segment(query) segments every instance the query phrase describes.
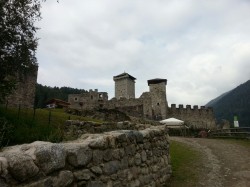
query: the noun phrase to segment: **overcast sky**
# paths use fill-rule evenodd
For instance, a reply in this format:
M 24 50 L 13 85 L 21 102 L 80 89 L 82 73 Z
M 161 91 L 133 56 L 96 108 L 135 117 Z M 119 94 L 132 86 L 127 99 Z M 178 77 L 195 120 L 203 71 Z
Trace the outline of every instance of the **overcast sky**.
M 49 86 L 65 86 L 84 89 L 97 89 L 102 92 L 108 92 L 110 100 L 114 95 L 114 85 L 113 76 L 126 72 L 137 78 L 135 86 L 136 98 L 149 89 L 147 83 L 147 79 L 162 78 L 167 79 L 167 97 L 169 104 L 179 104 L 204 105 L 209 101 L 223 93 L 232 89 L 250 79 L 250 0 L 244 0 L 72 0 L 62 0 L 58 3 L 54 0 L 46 0 L 41 10 L 43 19 L 37 24 L 41 28 L 36 35 L 40 38 L 37 54 L 39 66 L 38 83 Z

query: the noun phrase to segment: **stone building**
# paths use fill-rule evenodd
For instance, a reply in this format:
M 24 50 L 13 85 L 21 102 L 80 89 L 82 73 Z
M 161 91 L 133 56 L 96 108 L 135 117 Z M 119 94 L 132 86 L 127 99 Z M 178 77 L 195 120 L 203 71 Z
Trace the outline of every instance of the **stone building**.
M 135 82 L 136 78 L 132 76 L 127 73 L 123 73 L 113 77 L 115 84 L 115 97 L 108 101 L 108 96 L 106 92 L 91 91 L 87 93 L 79 94 L 70 94 L 68 102 L 71 104 L 69 108 L 80 109 L 97 109 L 101 108 L 112 109 L 116 109 L 125 113 L 129 115 L 141 118 L 145 118 L 149 119 L 158 120 L 174 117 L 182 120 L 186 122 L 189 126 L 193 126 L 195 128 L 215 128 L 215 120 L 212 108 L 206 108 L 202 106 L 199 110 L 197 105 L 192 108 L 188 104 L 185 109 L 182 104 L 177 109 L 175 104 L 172 104 L 170 108 L 167 101 L 166 92 L 167 79 L 161 79 L 159 78 L 148 80 L 149 91 L 143 93 L 139 98 L 135 98 Z
M 98 92 L 98 89 L 93 90 L 91 89 L 90 88 L 89 92 L 85 92 L 80 94 L 69 94 L 68 97 L 68 101 L 70 104 L 70 108 L 79 109 L 90 109 L 99 108 L 103 108 L 104 105 L 107 100 L 108 102 L 108 96 L 107 92 Z
M 25 74 L 21 75 L 17 75 L 19 80 L 16 85 L 16 89 L 13 92 L 13 93 L 8 96 L 5 101 L 6 102 L 5 104 L 9 107 L 15 107 L 30 108 L 34 108 L 35 94 L 36 85 L 37 81 L 38 65 L 35 65 L 33 69 L 32 67 L 32 71 L 30 71 Z

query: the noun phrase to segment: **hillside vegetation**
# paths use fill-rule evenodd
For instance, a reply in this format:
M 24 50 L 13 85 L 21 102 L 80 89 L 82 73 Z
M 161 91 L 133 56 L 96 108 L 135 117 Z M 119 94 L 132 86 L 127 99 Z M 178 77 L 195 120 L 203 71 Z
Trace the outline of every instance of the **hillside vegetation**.
M 215 116 L 218 121 L 225 119 L 229 121 L 231 125 L 233 124 L 233 120 L 235 115 L 239 118 L 238 119 L 240 127 L 250 127 L 250 80 L 249 80 L 243 84 L 240 85 L 234 89 L 220 96 L 209 102 L 206 106 L 211 107 L 215 108 L 214 109 Z
M 35 102 L 35 108 L 43 108 L 46 106 L 46 102 L 51 99 L 55 98 L 60 99 L 66 101 L 68 101 L 68 94 L 79 94 L 85 92 L 86 92 L 86 90 L 67 87 L 60 87 L 62 88 L 56 87 L 44 86 L 40 84 L 38 84 L 36 85 Z
M 14 108 L 10 108 L 6 109 L 0 107 L 0 148 L 7 145 L 13 145 L 17 144 L 30 143 L 37 140 L 42 141 L 58 142 L 62 141 L 64 137 L 63 130 L 63 126 L 66 120 L 72 119 L 70 120 L 90 121 L 98 123 L 103 123 L 103 121 L 87 117 L 79 116 L 65 113 L 63 109 L 21 109 L 21 110 Z

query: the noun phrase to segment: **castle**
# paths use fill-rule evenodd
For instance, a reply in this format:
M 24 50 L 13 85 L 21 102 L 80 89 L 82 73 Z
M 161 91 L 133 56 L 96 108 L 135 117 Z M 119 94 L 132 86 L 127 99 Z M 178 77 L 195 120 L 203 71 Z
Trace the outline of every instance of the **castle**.
M 200 110 L 196 104 L 192 109 L 190 105 L 186 105 L 185 109 L 182 104 L 177 108 L 175 104 L 172 104 L 169 108 L 167 102 L 166 91 L 167 79 L 159 79 L 159 78 L 148 80 L 149 92 L 144 92 L 139 98 L 135 98 L 135 82 L 136 78 L 132 76 L 127 73 L 123 73 L 113 77 L 115 84 L 115 97 L 108 101 L 108 94 L 105 92 L 98 92 L 98 89 L 93 90 L 89 90 L 89 92 L 80 94 L 70 94 L 68 97 L 68 101 L 70 104 L 70 108 L 80 110 L 99 109 L 103 108 L 108 109 L 116 109 L 125 113 L 129 115 L 141 118 L 145 118 L 155 120 L 159 120 L 168 118 L 173 117 L 183 120 L 189 127 L 200 128 L 214 128 L 216 126 L 212 108 L 206 108 L 201 105 Z

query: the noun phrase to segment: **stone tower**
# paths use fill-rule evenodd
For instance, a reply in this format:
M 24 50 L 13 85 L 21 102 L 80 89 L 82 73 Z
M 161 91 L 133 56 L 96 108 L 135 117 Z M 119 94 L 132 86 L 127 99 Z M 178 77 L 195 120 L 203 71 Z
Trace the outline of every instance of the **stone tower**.
M 166 118 L 167 112 L 167 106 L 168 106 L 167 102 L 166 93 L 166 89 L 167 79 L 157 79 L 159 78 L 155 79 L 148 80 L 148 84 L 150 92 L 151 101 L 152 107 L 152 118 L 157 120 L 164 119 Z
M 16 85 L 16 89 L 7 97 L 5 103 L 8 107 L 12 107 L 17 108 L 15 107 L 30 108 L 34 108 L 35 94 L 37 80 L 38 68 L 38 64 L 36 64 L 25 74 L 17 74 L 17 78 L 18 80 Z
M 113 79 L 115 82 L 115 98 L 120 99 L 122 97 L 129 99 L 130 98 L 135 98 L 135 82 L 136 78 L 132 76 L 127 73 L 123 73 L 113 77 Z

